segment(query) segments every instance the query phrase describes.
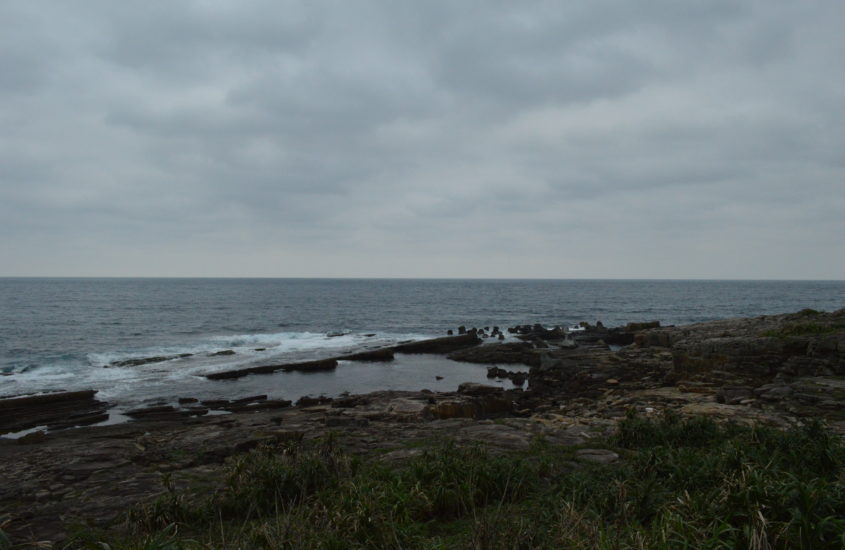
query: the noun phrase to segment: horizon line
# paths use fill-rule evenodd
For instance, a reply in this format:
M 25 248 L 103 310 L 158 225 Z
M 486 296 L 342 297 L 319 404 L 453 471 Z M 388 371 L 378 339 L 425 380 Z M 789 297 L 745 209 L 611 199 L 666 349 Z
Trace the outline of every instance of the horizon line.
M 845 279 L 790 278 L 751 278 L 721 277 L 711 278 L 697 277 L 693 278 L 685 277 L 423 277 L 401 276 L 388 277 L 366 276 L 240 276 L 148 275 L 142 276 L 124 275 L 0 275 L 0 279 L 113 279 L 136 280 L 140 279 L 151 280 L 195 279 L 216 280 L 368 280 L 465 281 L 703 281 L 748 282 L 845 282 Z

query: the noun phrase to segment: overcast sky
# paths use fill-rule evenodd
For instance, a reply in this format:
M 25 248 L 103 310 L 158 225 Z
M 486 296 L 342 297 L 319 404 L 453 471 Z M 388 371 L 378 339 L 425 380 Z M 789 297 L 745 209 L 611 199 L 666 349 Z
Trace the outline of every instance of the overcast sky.
M 506 2 L 226 1 L 0 0 L 0 276 L 221 276 L 657 278 L 845 278 L 845 1 L 705 0 Z

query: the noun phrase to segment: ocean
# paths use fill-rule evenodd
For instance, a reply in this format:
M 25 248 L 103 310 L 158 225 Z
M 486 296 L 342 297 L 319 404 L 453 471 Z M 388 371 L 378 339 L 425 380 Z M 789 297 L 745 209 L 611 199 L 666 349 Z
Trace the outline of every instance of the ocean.
M 463 381 L 487 382 L 485 366 L 456 363 L 432 356 L 401 356 L 391 363 L 342 363 L 336 371 L 310 374 L 296 373 L 251 376 L 231 381 L 208 381 L 203 374 L 235 368 L 317 359 L 404 341 L 445 335 L 447 329 L 539 323 L 549 326 L 601 321 L 608 327 L 635 321 L 659 320 L 665 326 L 734 317 L 791 312 L 806 308 L 830 311 L 845 307 L 845 281 L 569 280 L 258 279 L 172 279 L 0 278 L 0 397 L 56 390 L 98 389 L 98 397 L 124 409 L 146 403 L 174 401 L 177 397 L 228 398 L 267 393 L 273 398 L 295 399 L 304 395 L 334 395 L 389 389 L 452 391 Z M 159 356 L 173 359 L 134 366 L 116 366 L 119 362 Z

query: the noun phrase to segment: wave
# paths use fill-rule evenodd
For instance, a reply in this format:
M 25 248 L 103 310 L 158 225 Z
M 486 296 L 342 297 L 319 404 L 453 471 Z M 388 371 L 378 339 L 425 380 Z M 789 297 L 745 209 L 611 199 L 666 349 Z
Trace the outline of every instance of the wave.
M 345 331 L 335 331 L 329 333 L 295 332 L 228 334 L 205 337 L 177 344 L 93 352 L 76 356 L 51 356 L 3 368 L 10 375 L 0 378 L 0 396 L 57 389 L 99 389 L 108 397 L 127 394 L 140 385 L 157 385 L 197 378 L 212 372 L 247 366 L 299 361 L 325 357 L 371 348 L 391 345 L 401 341 L 425 339 L 431 336 L 419 334 L 371 333 L 357 333 Z
M 285 354 L 339 350 L 389 345 L 401 340 L 418 340 L 428 336 L 416 334 L 359 333 L 339 331 L 330 333 L 300 332 L 256 333 L 212 336 L 178 345 L 159 346 L 136 349 L 89 353 L 87 359 L 90 365 L 96 367 L 109 367 L 119 363 L 148 358 L 163 358 L 159 361 L 150 361 L 150 363 L 192 359 L 194 363 L 199 358 L 226 358 L 225 362 L 232 363 Z

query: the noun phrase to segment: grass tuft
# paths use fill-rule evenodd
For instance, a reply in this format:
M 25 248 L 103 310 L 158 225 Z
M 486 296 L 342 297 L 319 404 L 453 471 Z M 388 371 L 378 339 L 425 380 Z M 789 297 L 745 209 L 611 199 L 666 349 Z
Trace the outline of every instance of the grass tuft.
M 348 455 L 331 438 L 319 444 L 260 448 L 230 461 L 216 493 L 200 496 L 175 489 L 171 483 L 161 500 L 136 511 L 124 529 L 78 537 L 68 548 L 149 549 L 240 548 L 273 549 L 420 548 L 468 548 L 486 550 L 542 548 L 627 549 L 721 548 L 784 549 L 845 548 L 845 449 L 840 438 L 831 435 L 820 422 L 811 422 L 788 430 L 720 424 L 708 418 L 639 417 L 632 413 L 619 424 L 617 432 L 606 442 L 624 456 L 618 463 L 609 465 L 572 463 L 570 450 L 546 442 L 521 453 L 495 454 L 480 447 L 462 447 L 450 442 L 427 446 L 424 453 L 399 465 Z

